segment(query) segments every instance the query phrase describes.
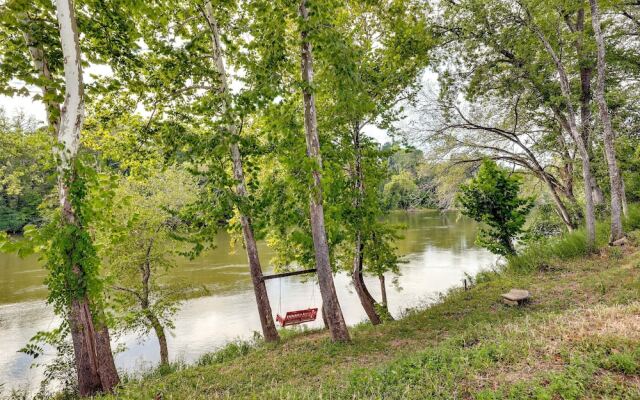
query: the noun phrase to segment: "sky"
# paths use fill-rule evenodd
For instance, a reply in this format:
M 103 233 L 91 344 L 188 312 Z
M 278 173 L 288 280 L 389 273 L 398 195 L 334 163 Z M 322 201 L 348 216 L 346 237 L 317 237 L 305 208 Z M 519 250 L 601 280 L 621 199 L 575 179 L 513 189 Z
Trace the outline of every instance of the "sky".
M 28 115 L 32 116 L 44 124 L 46 117 L 46 113 L 43 103 L 39 101 L 35 101 L 29 97 L 16 96 L 12 97 L 0 95 L 0 107 L 6 111 L 8 116 L 12 116 L 19 112 L 23 112 Z M 108 76 L 112 73 L 108 65 L 91 65 L 84 73 L 85 82 L 89 83 L 93 81 L 92 75 Z M 380 129 L 374 125 L 369 125 L 364 128 L 364 133 L 371 137 L 382 144 L 392 140 L 385 130 Z M 423 74 L 422 81 L 423 85 L 430 87 L 437 86 L 437 74 L 432 71 L 427 71 Z M 32 90 L 35 94 L 38 89 L 34 88 L 29 90 Z M 408 120 L 412 120 L 411 115 L 408 115 Z

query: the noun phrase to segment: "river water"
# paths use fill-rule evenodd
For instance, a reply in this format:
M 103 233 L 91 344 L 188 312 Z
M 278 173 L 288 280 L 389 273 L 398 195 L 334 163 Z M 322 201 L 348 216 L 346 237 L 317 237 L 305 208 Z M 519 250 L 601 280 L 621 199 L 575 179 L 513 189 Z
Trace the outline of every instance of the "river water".
M 210 295 L 186 301 L 174 318 L 175 326 L 168 339 L 170 359 L 190 362 L 232 340 L 250 338 L 260 327 L 246 259 L 242 247 L 232 253 L 228 235 L 220 233 L 217 238 L 217 248 L 194 260 L 182 260 L 171 273 L 177 278 L 208 289 Z M 486 251 L 475 246 L 476 223 L 454 212 L 421 211 L 408 213 L 400 212 L 392 213 L 389 217 L 390 222 L 404 224 L 403 237 L 396 243 L 406 262 L 400 265 L 401 274 L 394 286 L 392 276 L 387 276 L 389 307 L 393 315 L 399 316 L 405 309 L 429 303 L 440 293 L 453 286 L 460 285 L 465 273 L 472 275 L 495 262 L 495 257 Z M 54 328 L 60 322 L 45 302 L 46 288 L 43 283 L 46 272 L 40 267 L 36 258 L 21 259 L 14 255 L 0 254 L 0 384 L 4 384 L 4 388 L 36 388 L 43 374 L 39 368 L 30 368 L 31 357 L 18 352 L 37 331 Z M 320 307 L 321 299 L 317 283 L 296 276 L 266 281 L 274 314 L 313 306 Z M 159 361 L 158 346 L 153 337 L 140 339 L 133 335 L 124 335 L 115 339 L 117 344 L 126 346 L 126 350 L 116 355 L 117 368 L 133 372 L 151 367 Z M 346 321 L 350 325 L 363 321 L 366 316 L 346 275 L 338 274 L 334 279 Z M 377 278 L 365 278 L 374 298 L 380 299 L 380 290 Z M 260 244 L 260 254 L 265 266 L 273 254 L 265 244 Z M 316 322 L 305 324 L 309 327 L 320 327 L 323 321 L 319 317 Z M 45 354 L 44 359 L 52 355 Z

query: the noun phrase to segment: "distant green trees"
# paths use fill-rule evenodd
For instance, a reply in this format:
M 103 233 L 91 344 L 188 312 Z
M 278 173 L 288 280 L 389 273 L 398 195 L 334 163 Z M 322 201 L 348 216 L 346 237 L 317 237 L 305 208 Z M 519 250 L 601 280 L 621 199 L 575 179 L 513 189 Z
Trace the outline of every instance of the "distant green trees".
M 405 148 L 398 145 L 386 143 L 382 148 L 390 154 L 388 159 L 389 177 L 385 183 L 383 189 L 384 204 L 387 209 L 401 209 L 406 210 L 420 208 L 438 208 L 438 202 L 435 190 L 437 185 L 433 175 L 433 168 L 427 162 L 426 158 L 421 150 L 409 147 Z
M 384 184 L 384 196 L 386 206 L 391 209 L 408 209 L 413 208 L 420 203 L 420 191 L 410 173 L 406 171 L 401 171 L 400 173 L 391 177 L 388 183 Z
M 522 182 L 519 176 L 510 174 L 491 160 L 485 159 L 482 163 L 476 176 L 467 183 L 461 186 L 458 199 L 462 207 L 463 214 L 474 219 L 482 224 L 477 240 L 478 244 L 499 255 L 510 255 L 515 254 L 514 240 L 522 233 L 526 218 L 533 205 L 533 199 L 519 197 L 519 193 Z
M 21 115 L 9 119 L 0 109 L 0 146 L 3 150 L 0 154 L 0 231 L 7 231 L 13 233 L 19 233 L 26 224 L 38 224 L 42 218 L 38 208 L 46 196 L 51 192 L 55 181 L 51 178 L 55 165 L 51 152 L 51 138 L 42 130 L 38 130 L 36 122 Z

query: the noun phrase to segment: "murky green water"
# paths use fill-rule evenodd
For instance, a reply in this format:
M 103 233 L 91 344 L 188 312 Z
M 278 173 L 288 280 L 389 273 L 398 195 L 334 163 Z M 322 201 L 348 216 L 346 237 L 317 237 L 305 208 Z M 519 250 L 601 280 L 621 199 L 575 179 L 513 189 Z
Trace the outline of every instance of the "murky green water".
M 171 274 L 194 284 L 207 287 L 212 295 L 187 301 L 176 316 L 174 333 L 169 339 L 170 358 L 191 361 L 231 340 L 249 337 L 260 328 L 245 256 L 241 247 L 230 253 L 229 236 L 221 232 L 217 239 L 217 248 L 192 262 L 183 260 Z M 407 308 L 428 302 L 438 293 L 460 283 L 465 273 L 473 274 L 495 261 L 492 255 L 474 245 L 476 226 L 473 222 L 453 212 L 422 211 L 409 213 L 393 213 L 389 221 L 407 226 L 398 245 L 407 262 L 401 265 L 401 275 L 397 280 L 397 286 L 387 289 L 391 312 L 397 315 Z M 0 254 L 0 384 L 5 382 L 5 387 L 36 386 L 41 376 L 39 369 L 29 369 L 30 357 L 17 352 L 36 331 L 55 327 L 59 321 L 44 302 L 46 291 L 43 281 L 45 275 L 36 258 L 21 259 L 13 255 Z M 274 313 L 320 305 L 320 295 L 316 284 L 292 277 L 267 282 Z M 123 335 L 116 340 L 128 349 L 116 356 L 118 368 L 135 371 L 158 362 L 157 345 L 152 337 L 142 342 L 131 336 Z M 339 274 L 336 278 L 336 287 L 347 322 L 354 325 L 366 317 L 346 275 Z M 377 279 L 367 279 L 371 292 L 377 298 L 381 297 Z M 265 266 L 272 254 L 266 245 L 260 244 L 261 257 Z M 320 320 L 307 326 L 320 326 Z

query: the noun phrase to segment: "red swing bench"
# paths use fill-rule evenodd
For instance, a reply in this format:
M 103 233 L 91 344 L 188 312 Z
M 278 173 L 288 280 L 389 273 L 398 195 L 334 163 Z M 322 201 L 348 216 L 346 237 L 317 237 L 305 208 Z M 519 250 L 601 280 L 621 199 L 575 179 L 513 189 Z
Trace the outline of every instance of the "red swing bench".
M 282 327 L 299 324 L 316 320 L 318 308 L 308 308 L 310 309 L 299 310 L 287 312 L 284 318 L 279 315 L 276 316 L 276 320 Z
M 309 308 L 307 309 L 290 311 L 283 317 L 278 314 L 276 317 L 276 321 L 283 327 L 299 324 L 307 322 L 315 321 L 317 316 L 318 308 Z M 316 273 L 317 269 L 307 269 L 309 270 L 295 271 L 263 276 L 262 279 L 263 283 L 266 280 L 303 274 Z

